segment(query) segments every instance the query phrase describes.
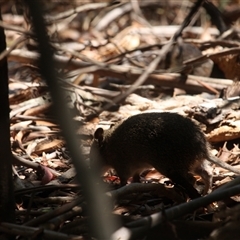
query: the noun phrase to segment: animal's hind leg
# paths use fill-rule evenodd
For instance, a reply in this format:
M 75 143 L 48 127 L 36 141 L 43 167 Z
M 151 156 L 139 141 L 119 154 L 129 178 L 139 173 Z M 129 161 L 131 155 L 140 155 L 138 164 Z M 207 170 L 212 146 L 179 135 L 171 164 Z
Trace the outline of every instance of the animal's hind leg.
M 203 195 L 205 195 L 210 192 L 211 192 L 212 183 L 212 179 L 213 175 L 212 172 L 213 170 L 210 164 L 207 160 L 202 160 L 204 161 L 197 161 L 197 162 L 194 167 L 193 172 L 198 175 L 203 179 L 205 186 L 204 190 Z

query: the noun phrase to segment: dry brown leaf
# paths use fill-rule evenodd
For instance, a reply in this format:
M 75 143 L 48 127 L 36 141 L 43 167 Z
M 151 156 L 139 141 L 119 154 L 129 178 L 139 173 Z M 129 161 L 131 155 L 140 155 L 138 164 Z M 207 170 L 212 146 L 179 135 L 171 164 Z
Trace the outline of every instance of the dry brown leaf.
M 26 151 L 30 156 L 33 153 L 40 155 L 41 154 L 44 152 L 50 152 L 62 147 L 64 145 L 64 141 L 59 139 L 54 139 L 52 140 L 48 139 L 44 138 L 46 139 L 37 140 L 30 143 L 29 143 Z
M 16 123 L 12 125 L 11 124 L 10 130 L 13 131 L 18 131 L 29 126 L 29 125 L 33 124 L 33 121 L 31 120 L 27 121 L 23 121 Z
M 215 58 L 214 61 L 223 72 L 224 73 L 226 78 L 229 79 L 235 80 L 236 81 L 240 81 L 240 59 L 238 54 L 231 54 L 226 56 Z
M 230 123 L 232 124 L 228 125 L 224 125 L 217 128 L 213 130 L 209 133 L 207 135 L 208 140 L 211 142 L 222 142 L 231 140 L 235 139 L 240 138 L 240 120 L 235 121 Z
M 58 125 L 55 123 L 43 120 L 37 120 L 35 121 L 34 121 L 37 127 L 38 126 L 42 126 L 53 127 L 57 127 L 58 129 Z
M 52 103 L 47 103 L 42 105 L 34 107 L 33 107 L 30 109 L 26 110 L 23 114 L 23 115 L 28 116 L 34 116 L 42 114 L 48 111 L 52 105 Z
M 31 141 L 35 139 L 45 138 L 47 134 L 48 136 L 51 135 L 51 131 L 48 132 L 44 131 L 33 131 L 35 132 L 30 132 L 26 137 L 25 135 L 24 142 L 26 142 Z M 54 134 L 56 134 L 55 131 Z
M 38 144 L 37 145 L 35 148 L 33 152 L 37 154 L 40 154 L 44 152 L 50 152 L 57 149 L 62 147 L 64 145 L 64 141 L 59 139 L 56 139 L 52 140 L 47 140 L 43 141 Z

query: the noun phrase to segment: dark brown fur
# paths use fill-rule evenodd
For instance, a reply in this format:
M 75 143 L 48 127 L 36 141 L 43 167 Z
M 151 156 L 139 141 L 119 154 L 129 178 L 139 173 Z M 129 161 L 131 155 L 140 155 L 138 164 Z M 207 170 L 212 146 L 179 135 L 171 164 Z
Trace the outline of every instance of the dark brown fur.
M 184 187 L 191 198 L 195 198 L 200 196 L 193 186 L 194 182 L 193 172 L 201 176 L 205 182 L 205 193 L 207 193 L 212 184 L 212 172 L 206 160 L 210 158 L 209 154 L 208 145 L 204 135 L 198 126 L 189 119 L 175 113 L 145 113 L 136 115 L 131 117 L 107 131 L 104 131 L 100 128 L 95 131 L 95 139 L 91 147 L 90 156 L 91 162 L 94 162 L 94 154 L 98 154 L 101 158 L 103 166 L 110 166 L 114 168 L 120 178 L 122 185 L 126 184 L 129 177 L 138 174 L 148 167 L 153 167 L 173 181 Z

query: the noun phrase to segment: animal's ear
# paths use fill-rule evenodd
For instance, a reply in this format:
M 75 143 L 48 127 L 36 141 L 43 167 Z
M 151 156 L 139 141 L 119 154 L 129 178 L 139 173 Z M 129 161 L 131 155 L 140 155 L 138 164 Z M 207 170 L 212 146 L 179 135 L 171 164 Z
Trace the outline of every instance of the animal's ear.
M 103 128 L 99 128 L 95 131 L 94 135 L 94 139 L 98 141 L 100 144 L 103 140 L 103 135 L 104 131 Z

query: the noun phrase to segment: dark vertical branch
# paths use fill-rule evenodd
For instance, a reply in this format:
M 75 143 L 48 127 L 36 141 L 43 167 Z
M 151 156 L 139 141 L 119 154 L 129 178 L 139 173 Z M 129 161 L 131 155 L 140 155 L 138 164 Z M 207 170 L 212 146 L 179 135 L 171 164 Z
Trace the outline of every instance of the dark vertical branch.
M 215 5 L 211 2 L 207 0 L 203 3 L 203 6 L 210 17 L 211 18 L 211 22 L 217 27 L 221 34 L 227 30 L 228 30 L 228 28 L 225 23 L 223 17 L 223 15 Z
M 182 23 L 180 27 L 175 33 L 172 38 L 172 40 L 173 42 L 177 40 L 181 35 L 183 30 L 187 27 L 193 18 L 196 13 L 198 12 L 202 5 L 204 1 L 205 0 L 197 0 L 193 5 L 190 11 Z
M 5 221 L 10 222 L 14 222 L 15 218 L 14 217 L 14 205 L 15 207 L 14 198 L 13 188 L 12 173 L 12 159 L 10 141 L 10 134 L 9 111 L 8 88 L 8 66 L 6 57 L 0 61 L 0 160 L 1 164 L 0 169 L 0 222 Z M 6 48 L 6 43 L 4 29 L 0 26 L 0 52 L 3 52 Z M 2 20 L 1 11 L 0 12 L 0 20 Z
M 54 114 L 59 123 L 71 154 L 72 159 L 77 173 L 77 177 L 82 186 L 84 195 L 86 199 L 90 216 L 90 223 L 91 228 L 94 232 L 97 239 L 110 239 L 110 236 L 113 231 L 113 221 L 109 220 L 110 212 L 108 208 L 110 205 L 105 197 L 104 199 L 103 189 L 100 184 L 96 186 L 97 179 L 98 179 L 96 174 L 88 169 L 86 163 L 83 158 L 80 151 L 76 136 L 76 130 L 73 123 L 72 118 L 65 101 L 63 97 L 64 92 L 63 91 L 58 83 L 53 58 L 53 51 L 50 45 L 45 26 L 44 20 L 41 14 L 41 7 L 40 5 L 41 1 L 25 0 L 25 2 L 29 8 L 32 20 L 32 24 L 38 41 L 38 47 L 40 54 L 39 65 L 40 71 L 47 83 L 52 97 Z

